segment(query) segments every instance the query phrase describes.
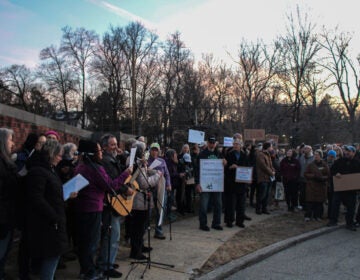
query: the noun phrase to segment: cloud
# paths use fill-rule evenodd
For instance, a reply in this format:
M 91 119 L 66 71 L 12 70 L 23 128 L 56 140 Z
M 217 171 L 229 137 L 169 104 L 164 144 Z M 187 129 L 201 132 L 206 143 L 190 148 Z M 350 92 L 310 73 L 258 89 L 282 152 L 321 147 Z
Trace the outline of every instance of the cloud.
M 13 64 L 17 64 L 21 65 L 25 64 L 27 67 L 34 68 L 37 66 L 39 54 L 39 50 L 37 49 L 25 48 L 16 48 L 16 47 L 9 50 L 7 50 L 7 54 L 6 56 L 2 55 L 0 55 L 0 65 L 5 67 Z
M 153 23 L 147 20 L 128 11 L 124 9 L 105 1 L 97 0 L 87 0 L 90 2 L 103 8 L 104 8 L 112 13 L 117 15 L 130 21 L 140 22 L 141 23 L 148 29 L 152 31 L 156 32 L 157 28 L 157 26 Z

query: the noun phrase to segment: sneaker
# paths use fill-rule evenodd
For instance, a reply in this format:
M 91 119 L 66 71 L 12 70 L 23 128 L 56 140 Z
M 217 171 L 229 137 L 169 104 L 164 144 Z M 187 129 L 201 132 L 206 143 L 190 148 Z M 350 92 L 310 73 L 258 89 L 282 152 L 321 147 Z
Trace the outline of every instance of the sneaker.
M 204 231 L 210 231 L 210 228 L 206 225 L 202 225 L 204 226 L 200 226 L 200 229 Z
M 252 218 L 246 215 L 244 217 L 245 220 L 251 221 L 252 219 Z
M 223 230 L 223 227 L 219 225 L 212 226 L 213 229 L 219 230 Z
M 122 273 L 114 269 L 112 269 L 110 270 L 104 271 L 103 274 L 104 276 L 112 278 L 121 278 L 122 274 Z

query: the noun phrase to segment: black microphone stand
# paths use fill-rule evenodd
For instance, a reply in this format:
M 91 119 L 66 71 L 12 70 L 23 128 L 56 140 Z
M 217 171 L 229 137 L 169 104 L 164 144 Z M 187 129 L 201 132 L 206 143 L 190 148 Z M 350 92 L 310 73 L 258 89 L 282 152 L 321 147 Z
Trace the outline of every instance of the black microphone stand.
M 165 270 L 166 268 L 160 266 L 170 267 L 168 268 L 173 268 L 176 266 L 169 264 L 151 261 L 151 224 L 150 226 L 151 218 L 151 212 L 150 203 L 151 195 L 153 195 L 154 191 L 154 189 L 150 184 L 146 176 L 142 170 L 140 165 L 138 165 L 141 174 L 145 180 L 147 184 L 146 194 L 147 206 L 147 210 L 148 214 L 147 219 L 147 230 L 148 248 L 149 248 L 148 252 L 148 256 L 146 260 L 133 261 L 131 264 L 146 264 L 145 268 L 140 278 L 143 279 L 147 268 L 151 269 L 151 265 L 154 265 Z M 163 206 L 160 201 L 159 203 L 165 213 Z
M 87 153 L 84 153 L 84 156 L 87 160 L 91 166 L 105 183 L 107 187 L 109 193 L 111 197 L 114 197 L 120 204 L 127 213 L 127 214 L 131 216 L 130 212 L 127 209 L 122 202 L 117 196 L 117 194 L 113 187 L 111 187 L 109 183 L 104 179 L 96 166 Z M 110 253 L 111 243 L 112 221 L 112 217 L 111 208 L 110 210 L 108 220 L 108 227 L 106 231 L 108 238 L 107 259 L 107 270 L 109 273 L 110 269 Z M 107 274 L 106 279 L 109 280 L 109 274 Z M 111 204 L 109 201 L 109 206 L 111 206 Z

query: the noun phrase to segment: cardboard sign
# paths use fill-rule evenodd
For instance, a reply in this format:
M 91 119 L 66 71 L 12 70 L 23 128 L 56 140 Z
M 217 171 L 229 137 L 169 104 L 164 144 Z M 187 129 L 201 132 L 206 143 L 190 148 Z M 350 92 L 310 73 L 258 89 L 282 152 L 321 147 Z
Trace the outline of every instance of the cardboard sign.
M 360 183 L 359 185 L 360 179 L 360 173 L 355 173 L 353 174 L 349 174 L 341 175 L 339 178 L 335 176 L 333 176 L 334 190 L 335 192 L 339 191 L 358 190 L 360 189 Z
M 254 138 L 257 141 L 264 141 L 265 139 L 265 130 L 263 129 L 244 129 L 244 141 L 252 141 Z
M 266 134 L 266 141 L 269 141 L 276 144 L 277 145 L 279 140 L 279 136 L 277 135 L 270 134 Z

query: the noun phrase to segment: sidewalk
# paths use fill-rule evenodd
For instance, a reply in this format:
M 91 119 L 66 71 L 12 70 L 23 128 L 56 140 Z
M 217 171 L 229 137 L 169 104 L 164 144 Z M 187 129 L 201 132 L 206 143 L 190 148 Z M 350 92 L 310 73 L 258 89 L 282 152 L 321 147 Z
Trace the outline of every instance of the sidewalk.
M 197 271 L 217 249 L 221 245 L 242 229 L 235 226 L 231 228 L 224 227 L 224 231 L 220 231 L 212 229 L 208 232 L 199 230 L 198 216 L 195 217 L 187 218 L 174 222 L 171 227 L 172 231 L 172 238 L 170 241 L 169 225 L 163 226 L 164 232 L 167 238 L 164 240 L 153 239 L 153 230 L 151 233 L 151 247 L 153 247 L 151 254 L 151 261 L 173 265 L 174 267 L 151 265 L 149 270 L 144 264 L 130 264 L 134 260 L 129 258 L 130 249 L 120 245 L 118 257 L 119 269 L 123 274 L 122 279 L 140 279 L 144 272 L 144 279 L 170 279 L 177 280 L 195 278 Z M 63 270 L 58 270 L 56 274 L 56 279 L 77 279 L 79 272 L 79 268 L 77 260 L 72 262 L 67 262 L 67 268 Z M 256 215 L 249 209 L 248 214 L 253 220 L 245 222 L 247 226 L 275 216 L 277 214 L 267 215 Z M 208 224 L 211 224 L 212 214 L 208 214 Z

